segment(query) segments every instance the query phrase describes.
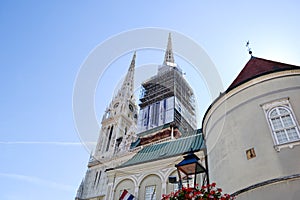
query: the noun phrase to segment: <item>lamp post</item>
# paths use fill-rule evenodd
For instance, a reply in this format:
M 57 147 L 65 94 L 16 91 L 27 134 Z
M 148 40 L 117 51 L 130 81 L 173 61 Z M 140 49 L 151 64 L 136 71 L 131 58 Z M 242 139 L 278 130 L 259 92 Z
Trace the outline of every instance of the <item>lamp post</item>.
M 186 175 L 187 181 L 189 175 L 194 175 L 194 188 L 196 184 L 196 175 L 201 173 L 205 173 L 207 177 L 207 184 L 209 184 L 208 172 L 198 161 L 200 160 L 192 151 L 188 153 L 181 162 L 175 165 L 175 166 L 177 169 L 178 174 L 179 178 L 179 189 L 183 188 L 182 187 L 182 183 L 181 172 Z M 206 160 L 205 160 L 206 162 L 208 161 Z

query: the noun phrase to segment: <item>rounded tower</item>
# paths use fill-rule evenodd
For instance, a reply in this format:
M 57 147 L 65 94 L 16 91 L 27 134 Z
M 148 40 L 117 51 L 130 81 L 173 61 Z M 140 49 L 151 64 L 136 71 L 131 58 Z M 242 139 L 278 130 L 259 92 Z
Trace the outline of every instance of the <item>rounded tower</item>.
M 203 120 L 203 133 L 205 134 L 208 156 L 208 160 L 210 180 L 215 182 L 227 192 L 236 195 L 238 200 L 245 200 L 262 199 L 267 200 L 276 199 L 295 200 L 300 198 L 300 161 L 299 157 L 300 151 L 300 133 L 299 129 L 300 109 L 300 67 L 258 58 L 252 56 L 238 76 L 224 93 L 219 96 L 212 104 L 207 111 Z

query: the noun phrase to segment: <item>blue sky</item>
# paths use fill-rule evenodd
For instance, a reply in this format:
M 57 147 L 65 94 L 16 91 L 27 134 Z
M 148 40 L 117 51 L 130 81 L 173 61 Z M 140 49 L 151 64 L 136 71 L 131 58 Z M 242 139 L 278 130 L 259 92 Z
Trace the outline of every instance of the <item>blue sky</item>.
M 0 63 L 1 69 L 0 78 L 1 92 L 0 105 L 2 113 L 0 131 L 0 199 L 6 200 L 23 199 L 38 200 L 42 196 L 44 200 L 57 199 L 73 199 L 79 184 L 85 173 L 89 152 L 81 145 L 73 119 L 72 98 L 75 80 L 83 62 L 95 47 L 112 36 L 125 31 L 138 28 L 155 27 L 177 31 L 191 38 L 199 44 L 211 58 L 220 74 L 225 88 L 229 85 L 249 59 L 245 45 L 246 41 L 250 40 L 253 56 L 300 65 L 299 14 L 300 3 L 296 1 L 260 1 L 256 0 L 243 2 L 235 1 L 135 1 L 44 1 L 10 1 L 2 0 L 0 6 L 0 19 L 1 29 L 0 34 L 1 46 Z M 103 98 L 97 93 L 96 98 L 97 117 L 101 118 L 103 106 L 108 104 L 111 97 Z M 125 73 L 130 63 L 131 55 L 127 55 L 125 63 L 120 72 Z M 113 84 L 120 79 L 120 74 L 116 74 L 112 80 L 117 80 L 108 84 Z M 111 96 L 113 91 L 107 91 Z

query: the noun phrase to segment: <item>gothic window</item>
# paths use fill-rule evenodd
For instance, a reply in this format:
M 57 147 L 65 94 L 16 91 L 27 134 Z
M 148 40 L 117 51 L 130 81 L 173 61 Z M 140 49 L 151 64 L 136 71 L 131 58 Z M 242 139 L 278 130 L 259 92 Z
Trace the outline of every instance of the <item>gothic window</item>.
M 94 186 L 96 182 L 98 177 L 98 172 L 97 170 L 94 181 Z
M 105 150 L 105 145 L 107 142 L 110 129 L 110 127 L 106 128 L 105 131 L 106 133 L 102 136 L 103 138 L 103 143 L 101 145 L 101 151 L 104 152 Z
M 110 131 L 107 144 L 106 149 L 107 152 L 109 150 L 109 146 L 111 141 L 113 130 L 113 125 L 110 130 Z
M 101 176 L 102 171 L 100 171 L 98 176 L 97 185 L 98 186 Z
M 274 139 L 275 145 L 281 145 L 297 141 L 300 141 L 300 135 L 299 130 L 296 119 L 293 113 L 293 111 L 289 103 L 288 99 L 284 99 L 278 101 L 263 105 L 269 124 Z
M 143 199 L 148 200 L 156 200 L 156 186 L 154 185 L 150 185 L 152 186 L 146 186 L 145 189 L 145 198 Z
M 118 137 L 120 138 L 116 139 L 116 147 L 115 145 L 116 151 L 118 149 L 123 139 L 123 137 Z

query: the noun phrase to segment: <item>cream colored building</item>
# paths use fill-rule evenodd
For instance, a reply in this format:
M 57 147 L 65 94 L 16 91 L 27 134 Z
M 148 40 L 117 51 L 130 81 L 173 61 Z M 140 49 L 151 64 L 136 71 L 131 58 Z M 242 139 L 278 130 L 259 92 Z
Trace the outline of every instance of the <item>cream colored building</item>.
M 247 200 L 260 199 L 269 200 L 273 199 L 288 200 L 296 200 L 300 199 L 300 136 L 299 128 L 300 110 L 300 67 L 258 58 L 252 56 L 249 61 L 234 81 L 224 93 L 220 95 L 208 109 L 203 120 L 203 133 L 205 134 L 208 156 L 208 160 L 210 180 L 215 182 L 227 192 L 236 194 L 238 200 Z
M 204 144 L 203 139 L 201 134 L 197 134 L 192 136 L 175 139 L 143 147 L 132 159 L 118 167 L 107 171 L 109 179 L 109 190 L 111 195 L 109 199 L 118 199 L 123 190 L 126 189 L 138 199 L 161 199 L 162 194 L 168 194 L 178 189 L 178 185 L 176 184 L 169 183 L 168 178 L 172 176 L 178 177 L 175 165 L 183 159 L 182 155 L 188 153 L 192 148 L 196 155 L 204 161 L 204 156 L 203 152 Z M 199 175 L 198 181 L 202 180 Z M 190 181 L 191 185 L 194 181 Z

